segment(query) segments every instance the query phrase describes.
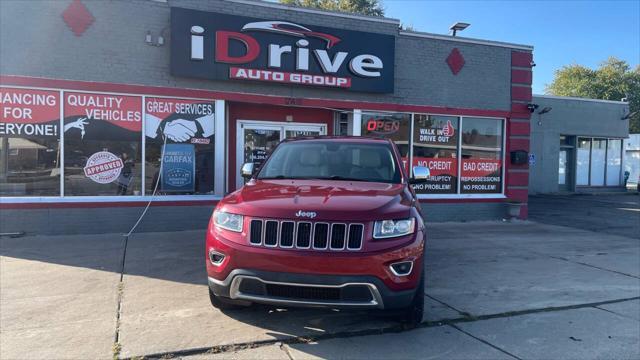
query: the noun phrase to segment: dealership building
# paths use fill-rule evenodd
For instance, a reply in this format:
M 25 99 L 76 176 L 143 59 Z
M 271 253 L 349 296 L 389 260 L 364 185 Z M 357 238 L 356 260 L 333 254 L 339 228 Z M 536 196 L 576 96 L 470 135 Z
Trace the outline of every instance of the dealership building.
M 38 3 L 36 12 L 31 2 L 0 2 L 0 106 L 0 203 L 2 232 L 53 233 L 128 231 L 150 198 L 153 204 L 140 229 L 144 231 L 202 228 L 217 200 L 244 185 L 238 171 L 244 162 L 260 163 L 279 141 L 296 136 L 341 135 L 386 137 L 398 144 L 407 172 L 414 165 L 427 165 L 432 171 L 428 181 L 415 187 L 428 219 L 433 221 L 495 219 L 512 215 L 527 218 L 531 130 L 537 118 L 532 103 L 532 46 L 402 30 L 399 20 L 309 9 L 253 0 L 170 0 L 96 1 L 72 0 Z M 573 142 L 579 153 L 580 138 Z M 620 132 L 611 137 L 626 137 Z

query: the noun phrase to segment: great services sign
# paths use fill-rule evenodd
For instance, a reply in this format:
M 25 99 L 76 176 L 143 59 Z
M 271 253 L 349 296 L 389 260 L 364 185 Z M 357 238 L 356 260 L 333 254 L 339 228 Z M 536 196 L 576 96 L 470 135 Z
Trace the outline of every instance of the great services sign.
M 395 37 L 387 35 L 314 26 L 274 19 L 260 19 L 171 7 L 171 75 L 218 80 L 256 81 L 348 89 L 354 91 L 388 93 L 393 92 Z

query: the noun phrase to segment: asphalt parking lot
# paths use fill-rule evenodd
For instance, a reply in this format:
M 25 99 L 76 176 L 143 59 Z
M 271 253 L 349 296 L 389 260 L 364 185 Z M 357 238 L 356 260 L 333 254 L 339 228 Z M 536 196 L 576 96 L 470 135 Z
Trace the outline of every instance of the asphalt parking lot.
M 574 227 L 597 232 L 620 235 L 640 239 L 640 195 L 634 191 L 624 194 L 609 194 L 591 195 L 587 194 L 573 195 L 530 196 L 529 201 L 529 212 L 530 220 L 550 224 Z
M 560 225 L 542 223 L 564 216 L 561 210 L 568 207 L 548 199 L 532 200 L 532 222 L 431 223 L 427 260 L 427 309 L 424 321 L 417 329 L 406 330 L 390 316 L 376 312 L 343 312 L 331 310 L 280 309 L 264 306 L 224 314 L 212 308 L 208 301 L 202 251 L 204 231 L 133 234 L 125 250 L 122 235 L 114 234 L 9 238 L 0 238 L 0 359 L 68 358 L 73 359 L 98 358 L 169 357 L 197 359 L 241 358 L 290 359 L 315 358 L 431 358 L 454 359 L 640 358 L 640 243 L 637 232 L 621 233 L 602 222 L 614 217 L 631 228 L 640 221 L 640 211 L 627 211 L 636 217 L 619 216 L 603 208 L 591 220 L 601 227 L 588 227 L 576 219 Z M 615 199 L 590 199 L 594 201 L 613 201 L 612 208 L 640 208 L 621 197 L 618 205 Z M 559 199 L 577 209 L 592 207 L 590 203 Z M 552 211 L 560 215 L 544 217 Z

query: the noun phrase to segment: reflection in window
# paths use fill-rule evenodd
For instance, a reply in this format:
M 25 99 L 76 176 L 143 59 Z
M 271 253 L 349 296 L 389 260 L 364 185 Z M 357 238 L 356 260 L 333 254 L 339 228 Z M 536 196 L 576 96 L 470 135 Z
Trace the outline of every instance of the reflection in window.
M 0 196 L 60 196 L 60 161 L 61 155 L 60 141 L 60 96 L 59 91 L 17 88 L 0 87 Z
M 476 118 L 465 117 L 462 121 L 462 141 L 461 156 L 462 160 L 461 169 L 461 193 L 502 193 L 502 163 L 503 121 L 498 119 Z
M 591 171 L 590 176 L 591 182 L 591 186 L 603 186 L 605 182 L 606 143 L 606 139 L 594 139 L 592 144 L 591 159 Z
M 147 97 L 145 103 L 145 167 L 145 191 L 147 195 L 151 195 L 158 183 L 156 194 L 173 195 L 200 194 L 212 194 L 214 190 L 214 182 L 215 168 L 214 164 L 215 136 L 214 101 L 168 98 L 157 98 Z M 166 143 L 162 173 L 160 174 L 161 155 L 165 137 Z
M 580 138 L 578 141 L 577 162 L 576 173 L 576 185 L 580 185 L 585 186 L 589 185 L 589 177 L 590 159 L 591 143 L 591 139 Z
M 415 114 L 413 130 L 413 166 L 427 166 L 430 170 L 430 178 L 425 182 L 412 185 L 416 193 L 429 194 L 446 194 L 457 193 L 457 174 L 458 170 L 457 153 L 459 128 L 458 117 Z
M 142 97 L 85 93 L 65 92 L 64 97 L 64 160 L 65 169 L 64 176 L 65 196 L 108 196 L 141 195 L 141 159 Z
M 621 158 L 622 144 L 622 140 L 618 139 L 608 139 L 607 153 L 606 186 L 621 186 L 621 167 L 622 163 Z
M 404 164 L 403 164 L 408 173 L 409 140 L 410 136 L 410 126 L 411 114 L 398 113 L 394 114 L 384 113 L 362 113 L 362 128 L 361 135 L 366 136 L 391 139 L 395 143 L 398 148 Z
M 59 140 L 55 137 L 8 137 L 2 136 L 0 140 L 0 196 L 60 196 L 60 178 L 59 163 L 60 155 Z

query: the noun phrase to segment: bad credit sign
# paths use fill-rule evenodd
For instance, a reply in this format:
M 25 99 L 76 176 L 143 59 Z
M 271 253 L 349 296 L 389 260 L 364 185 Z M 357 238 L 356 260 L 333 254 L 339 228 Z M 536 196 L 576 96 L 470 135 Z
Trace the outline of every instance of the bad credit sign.
M 261 19 L 172 7 L 171 12 L 171 75 L 218 80 L 253 81 L 277 83 L 299 86 L 311 86 L 335 88 L 366 92 L 393 93 L 395 37 L 390 35 L 344 30 L 304 24 L 272 18 Z

